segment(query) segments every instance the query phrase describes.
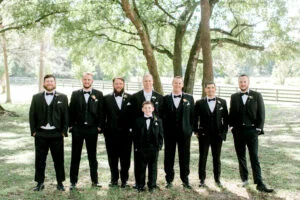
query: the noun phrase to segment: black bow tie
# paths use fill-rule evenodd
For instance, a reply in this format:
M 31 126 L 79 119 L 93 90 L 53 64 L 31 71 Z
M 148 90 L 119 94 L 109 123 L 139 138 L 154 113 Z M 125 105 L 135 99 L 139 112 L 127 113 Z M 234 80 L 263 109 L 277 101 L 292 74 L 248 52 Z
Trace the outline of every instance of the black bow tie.
M 90 94 L 92 92 L 88 91 L 83 91 L 83 94 Z
M 242 96 L 245 95 L 249 95 L 249 93 L 247 92 L 239 94 Z
M 119 96 L 122 97 L 122 93 L 114 93 L 114 96 L 117 97 Z
M 55 95 L 52 93 L 46 93 L 47 97 L 49 95 Z
M 174 98 L 181 98 L 181 95 L 174 95 Z
M 152 117 L 144 117 L 145 121 L 146 120 L 150 119 L 151 121 Z
M 211 98 L 213 99 L 208 99 L 208 102 L 212 101 L 216 101 L 216 98 Z

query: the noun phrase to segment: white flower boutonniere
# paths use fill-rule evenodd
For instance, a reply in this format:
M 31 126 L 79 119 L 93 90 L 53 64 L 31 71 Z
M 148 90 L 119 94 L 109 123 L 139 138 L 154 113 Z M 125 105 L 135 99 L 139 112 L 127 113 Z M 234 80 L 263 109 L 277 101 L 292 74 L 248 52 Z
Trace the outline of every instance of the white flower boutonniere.
M 128 96 L 125 94 L 123 96 L 123 101 L 125 101 Z
M 248 97 L 250 100 L 253 99 L 253 96 L 248 96 Z
M 96 103 L 98 100 L 95 95 L 91 95 L 91 97 Z
M 183 102 L 188 102 L 188 100 L 187 99 L 183 99 Z
M 55 92 L 55 96 L 58 97 L 60 95 L 56 93 Z
M 218 100 L 217 103 L 220 104 L 221 104 L 221 101 Z
M 154 96 L 150 97 L 154 100 L 157 98 Z

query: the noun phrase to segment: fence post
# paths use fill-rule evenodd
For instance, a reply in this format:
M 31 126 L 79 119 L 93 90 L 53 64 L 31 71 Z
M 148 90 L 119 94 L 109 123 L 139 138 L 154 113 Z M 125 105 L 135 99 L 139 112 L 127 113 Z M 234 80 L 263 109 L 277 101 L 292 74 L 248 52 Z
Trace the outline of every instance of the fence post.
M 276 102 L 278 102 L 279 96 L 279 92 L 277 88 L 276 90 Z

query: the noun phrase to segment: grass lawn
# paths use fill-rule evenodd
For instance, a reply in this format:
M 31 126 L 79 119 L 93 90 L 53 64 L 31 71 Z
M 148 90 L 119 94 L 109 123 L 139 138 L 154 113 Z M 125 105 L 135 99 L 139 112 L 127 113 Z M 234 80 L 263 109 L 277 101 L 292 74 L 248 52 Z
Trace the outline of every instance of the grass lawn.
M 165 184 L 163 166 L 163 151 L 160 151 L 158 175 L 158 184 L 161 190 L 153 193 L 146 192 L 138 193 L 132 189 L 110 189 L 108 186 L 110 179 L 110 174 L 104 142 L 103 135 L 100 135 L 98 145 L 99 179 L 104 188 L 96 189 L 91 188 L 86 150 L 83 150 L 78 185 L 78 192 L 69 192 L 69 177 L 71 146 L 71 136 L 65 139 L 65 160 L 66 180 L 64 183 L 66 187 L 66 192 L 60 192 L 56 191 L 55 173 L 52 160 L 49 152 L 47 163 L 46 172 L 45 189 L 41 192 L 33 192 L 32 188 L 37 184 L 33 181 L 34 177 L 34 141 L 30 134 L 28 119 L 29 104 L 4 104 L 3 107 L 9 110 L 17 112 L 21 117 L 0 117 L 0 199 L 182 199 L 186 200 L 195 199 L 294 199 L 300 199 L 300 112 L 295 106 L 279 105 L 266 105 L 267 114 L 266 118 L 265 135 L 259 137 L 259 154 L 263 177 L 266 184 L 274 188 L 276 192 L 272 194 L 265 194 L 257 192 L 253 183 L 250 165 L 250 161 L 248 163 L 250 186 L 246 188 L 241 187 L 241 182 L 239 176 L 237 160 L 233 144 L 233 139 L 231 133 L 228 134 L 227 141 L 223 143 L 222 154 L 222 171 L 221 180 L 224 186 L 224 189 L 217 188 L 214 183 L 212 171 L 212 159 L 210 154 L 207 165 L 207 182 L 208 188 L 198 188 L 199 180 L 197 171 L 198 167 L 198 140 L 193 136 L 191 148 L 190 178 L 190 182 L 193 187 L 192 190 L 183 189 L 179 177 L 179 171 L 178 160 L 176 160 L 175 167 L 176 172 L 175 175 L 174 188 L 170 189 L 164 189 Z M 129 184 L 134 185 L 133 170 L 133 162 L 130 169 L 130 177 Z

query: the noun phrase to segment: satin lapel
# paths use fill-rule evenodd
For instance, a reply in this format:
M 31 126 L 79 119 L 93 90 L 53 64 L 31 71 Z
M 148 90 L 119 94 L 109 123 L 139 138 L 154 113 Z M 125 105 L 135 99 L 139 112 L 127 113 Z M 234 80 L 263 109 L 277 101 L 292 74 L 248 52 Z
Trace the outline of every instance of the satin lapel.
M 45 93 L 41 93 L 39 98 L 42 100 L 39 102 L 44 102 L 42 103 L 43 105 L 43 110 L 46 111 L 46 107 L 47 103 L 45 97 L 44 98 Z
M 79 105 L 80 105 L 82 109 L 79 110 L 85 110 L 87 105 L 86 104 L 84 94 L 83 95 L 83 90 L 80 90 L 78 96 Z
M 121 110 L 124 110 L 125 106 L 128 104 L 128 94 L 124 93 L 122 99 Z M 127 97 L 127 98 L 124 98 L 125 94 Z
M 173 106 L 175 106 L 173 101 L 172 94 L 170 94 L 167 99 L 168 101 L 167 100 L 168 104 L 168 105 L 171 109 L 173 112 Z

